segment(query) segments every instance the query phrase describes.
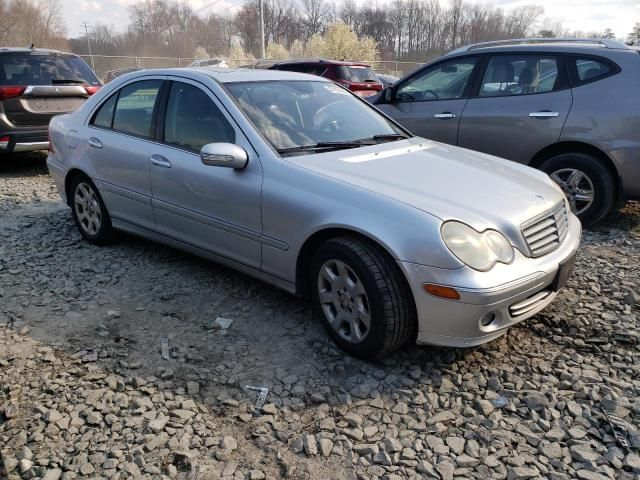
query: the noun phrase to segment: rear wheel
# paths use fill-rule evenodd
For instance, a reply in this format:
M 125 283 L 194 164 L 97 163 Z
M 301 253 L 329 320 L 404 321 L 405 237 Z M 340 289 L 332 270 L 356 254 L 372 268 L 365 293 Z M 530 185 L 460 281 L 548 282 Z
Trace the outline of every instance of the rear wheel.
M 327 330 L 337 344 L 353 356 L 364 359 L 371 359 L 383 356 L 403 346 L 415 335 L 416 317 L 412 294 L 395 262 L 376 246 L 361 239 L 349 237 L 338 237 L 326 242 L 319 247 L 312 262 L 311 274 L 314 302 Z
M 572 211 L 579 217 L 583 224 L 590 225 L 602 219 L 614 206 L 616 189 L 615 177 L 609 169 L 597 158 L 588 154 L 580 153 L 566 153 L 551 157 L 541 165 L 540 169 L 547 173 L 563 190 L 571 206 Z
M 73 179 L 70 188 L 72 212 L 75 223 L 83 237 L 91 243 L 98 245 L 106 245 L 112 242 L 114 238 L 114 233 L 110 217 L 96 187 L 86 175 L 80 174 Z

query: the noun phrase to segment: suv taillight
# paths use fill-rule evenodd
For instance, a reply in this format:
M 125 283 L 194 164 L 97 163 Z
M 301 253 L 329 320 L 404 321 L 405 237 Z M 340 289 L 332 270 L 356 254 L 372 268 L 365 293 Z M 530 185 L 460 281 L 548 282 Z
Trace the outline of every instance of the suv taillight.
M 84 86 L 85 90 L 86 90 L 87 94 L 92 95 L 98 91 L 101 87 L 102 86 Z
M 24 86 L 0 86 L 0 101 L 20 96 L 25 91 L 26 87 Z
M 0 137 L 0 150 L 3 150 L 7 148 L 11 140 L 12 139 L 8 136 L 4 136 Z

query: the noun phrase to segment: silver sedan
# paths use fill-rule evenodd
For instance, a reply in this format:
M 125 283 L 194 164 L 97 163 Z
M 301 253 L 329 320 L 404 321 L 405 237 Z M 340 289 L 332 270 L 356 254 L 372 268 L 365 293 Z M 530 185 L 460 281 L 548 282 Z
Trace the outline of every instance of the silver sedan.
M 455 346 L 477 345 L 497 338 L 510 326 L 533 315 L 550 303 L 569 277 L 582 230 L 579 222 L 569 209 L 562 191 L 542 172 L 501 159 L 416 137 L 345 89 L 326 79 L 288 72 L 215 69 L 172 69 L 135 72 L 112 81 L 86 102 L 76 113 L 55 117 L 50 124 L 51 149 L 46 163 L 85 240 L 101 246 L 112 241 L 119 230 L 165 243 L 240 270 L 286 290 L 312 299 L 330 335 L 343 349 L 360 358 L 378 358 L 411 342 Z

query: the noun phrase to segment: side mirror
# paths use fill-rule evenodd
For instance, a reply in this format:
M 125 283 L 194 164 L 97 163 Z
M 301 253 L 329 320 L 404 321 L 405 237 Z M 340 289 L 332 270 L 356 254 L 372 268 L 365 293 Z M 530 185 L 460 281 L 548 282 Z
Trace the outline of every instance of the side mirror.
M 380 97 L 381 102 L 379 103 L 392 103 L 393 99 L 393 87 L 391 86 L 382 90 Z
M 236 169 L 244 169 L 248 163 L 248 154 L 243 148 L 237 145 L 229 143 L 211 143 L 203 146 L 200 153 L 201 160 L 204 165 L 226 167 Z

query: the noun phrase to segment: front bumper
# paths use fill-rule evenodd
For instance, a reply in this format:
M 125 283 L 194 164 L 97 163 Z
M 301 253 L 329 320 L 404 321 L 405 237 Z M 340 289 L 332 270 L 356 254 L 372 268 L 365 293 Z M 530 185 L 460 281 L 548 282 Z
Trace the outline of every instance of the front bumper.
M 450 270 L 398 261 L 410 284 L 417 308 L 419 326 L 417 343 L 458 347 L 476 346 L 491 341 L 504 333 L 507 328 L 529 318 L 547 306 L 558 294 L 550 288 L 561 264 L 574 255 L 580 242 L 581 228 L 579 220 L 570 214 L 569 229 L 562 243 L 555 251 L 538 258 L 528 258 L 516 251 L 516 258 L 510 265 L 498 264 L 488 272 L 479 272 L 466 267 Z M 448 300 L 430 295 L 422 289 L 425 283 L 454 287 L 460 294 L 460 300 Z

